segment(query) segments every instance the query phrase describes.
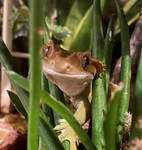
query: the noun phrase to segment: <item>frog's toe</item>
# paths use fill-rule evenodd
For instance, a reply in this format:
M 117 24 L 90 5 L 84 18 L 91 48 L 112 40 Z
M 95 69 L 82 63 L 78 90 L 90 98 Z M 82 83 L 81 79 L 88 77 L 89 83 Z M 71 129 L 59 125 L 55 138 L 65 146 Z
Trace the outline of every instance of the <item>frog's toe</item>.
M 60 124 L 55 127 L 54 130 L 57 132 L 61 132 L 61 133 L 58 137 L 61 142 L 66 141 L 64 140 L 68 140 L 70 143 L 70 150 L 77 150 L 76 143 L 78 146 L 78 137 L 74 131 L 67 122 L 63 119 L 59 120 L 59 122 Z
M 68 140 L 70 143 L 70 150 L 77 150 L 78 140 L 78 138 L 74 131 L 70 130 L 64 130 L 58 137 L 61 142 L 66 141 L 64 140 Z
M 64 119 L 59 119 L 58 122 L 61 123 L 65 123 L 67 121 Z
M 67 128 L 68 124 L 67 123 L 64 119 L 61 119 L 58 121 L 60 124 L 54 127 L 54 130 L 57 132 L 59 132 L 66 128 Z

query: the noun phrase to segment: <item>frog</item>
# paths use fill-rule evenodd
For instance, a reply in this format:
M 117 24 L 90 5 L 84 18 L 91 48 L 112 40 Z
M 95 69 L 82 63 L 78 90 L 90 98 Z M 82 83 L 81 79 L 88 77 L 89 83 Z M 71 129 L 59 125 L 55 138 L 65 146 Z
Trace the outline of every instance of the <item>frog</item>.
M 70 100 L 75 110 L 73 112 L 72 110 L 74 116 L 81 126 L 90 118 L 91 114 L 91 109 L 92 89 L 92 80 L 93 80 L 99 77 L 99 75 L 105 71 L 104 67 L 105 67 L 104 63 L 102 61 L 94 59 L 89 51 L 81 52 L 74 52 L 67 50 L 63 49 L 60 45 L 56 44 L 51 40 L 50 41 L 48 45 L 44 44 L 42 48 L 43 50 L 42 66 L 42 70 L 47 79 L 51 80 L 53 83 L 57 85 Z M 70 143 L 70 150 L 77 150 L 78 141 L 79 141 L 78 137 L 74 131 L 65 119 L 60 119 L 58 125 L 53 129 L 57 132 L 60 132 L 59 138 L 61 142 L 68 140 Z

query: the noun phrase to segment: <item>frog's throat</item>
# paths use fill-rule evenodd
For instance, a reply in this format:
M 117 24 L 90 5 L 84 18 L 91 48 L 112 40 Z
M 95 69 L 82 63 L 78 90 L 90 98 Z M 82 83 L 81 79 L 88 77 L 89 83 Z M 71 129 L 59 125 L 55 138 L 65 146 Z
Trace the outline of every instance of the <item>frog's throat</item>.
M 43 72 L 46 76 L 49 79 L 54 83 L 65 93 L 66 93 L 66 95 L 70 96 L 70 97 L 79 95 L 84 91 L 88 84 L 92 81 L 94 77 L 91 73 L 77 74 L 64 74 L 56 72 L 55 71 L 50 69 L 46 67 L 43 67 Z

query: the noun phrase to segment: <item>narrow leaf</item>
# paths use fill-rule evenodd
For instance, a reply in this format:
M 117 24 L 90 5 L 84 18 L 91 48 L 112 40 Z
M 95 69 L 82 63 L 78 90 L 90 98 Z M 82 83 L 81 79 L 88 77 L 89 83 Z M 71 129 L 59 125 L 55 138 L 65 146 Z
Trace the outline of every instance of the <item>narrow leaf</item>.
M 122 89 L 121 91 L 118 91 L 115 95 L 114 99 L 112 100 L 108 109 L 107 116 L 106 114 L 106 119 L 104 125 L 105 141 L 106 145 L 104 146 L 106 146 L 106 150 L 117 150 L 117 142 L 116 138 L 117 130 L 116 131 L 118 122 L 117 116 L 118 118 L 119 109 L 118 109 L 120 105 L 120 98 L 122 93 Z
M 106 97 L 104 80 L 104 76 L 100 76 L 99 78 L 93 81 L 93 92 L 92 111 L 92 138 L 93 142 L 97 148 L 97 149 L 101 150 L 104 145 L 103 126 L 104 113 L 106 113 Z M 93 7 L 93 48 L 92 55 L 94 58 L 99 60 L 104 61 L 104 42 L 102 30 L 102 26 L 101 15 L 100 0 L 94 0 Z
M 136 79 L 136 83 L 134 92 L 133 105 L 133 113 L 132 124 L 130 138 L 131 140 L 137 138 L 138 138 L 142 139 L 142 130 L 140 124 L 141 126 L 140 120 L 141 122 L 142 110 L 142 49 L 141 52 L 139 63 L 137 75 Z
M 121 100 L 119 112 L 119 123 L 120 123 L 118 128 L 119 136 L 118 138 L 120 143 L 121 143 L 123 134 L 124 126 L 124 122 L 125 114 L 128 110 L 129 105 L 130 93 L 130 44 L 129 31 L 128 26 L 126 20 L 126 18 L 123 11 L 120 7 L 118 1 L 119 0 L 115 0 L 115 1 L 117 8 L 118 15 L 120 20 L 121 34 L 121 45 L 122 53 L 121 70 L 121 80 L 124 84 L 124 86 L 121 97 Z
M 107 31 L 105 42 L 104 48 L 105 54 L 105 62 L 106 68 L 105 66 L 106 72 L 105 70 L 106 76 L 106 80 L 105 78 L 106 86 L 106 94 L 107 96 L 109 83 L 110 75 L 111 63 L 112 57 L 113 43 L 113 35 L 114 21 L 114 16 L 112 16 L 110 20 L 109 25 Z
M 26 118 L 27 118 L 27 113 L 24 108 L 21 102 L 20 101 L 19 97 L 14 93 L 10 91 L 7 91 L 10 98 L 17 110 Z

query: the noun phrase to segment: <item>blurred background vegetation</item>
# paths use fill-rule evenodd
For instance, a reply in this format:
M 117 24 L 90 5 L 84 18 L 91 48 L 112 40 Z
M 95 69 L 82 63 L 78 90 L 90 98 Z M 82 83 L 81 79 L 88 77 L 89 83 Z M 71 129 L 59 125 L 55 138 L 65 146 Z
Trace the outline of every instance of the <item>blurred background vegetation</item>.
M 94 13 L 93 4 L 93 0 L 84 1 L 80 0 L 46 0 L 46 3 L 44 7 L 45 11 L 45 16 L 43 16 L 44 23 L 45 29 L 45 35 L 43 43 L 48 43 L 49 39 L 53 39 L 55 43 L 59 44 L 65 49 L 73 51 L 83 51 L 95 49 L 94 44 L 94 36 L 99 37 L 97 32 L 95 36 L 93 30 L 95 28 L 93 20 Z M 126 17 L 126 20 L 129 26 L 130 42 L 131 70 L 131 79 L 130 100 L 136 99 L 136 103 L 131 101 L 126 106 L 127 108 L 129 104 L 129 111 L 134 113 L 135 118 L 133 122 L 131 139 L 134 139 L 136 137 L 142 137 L 141 130 L 134 130 L 134 123 L 142 119 L 138 119 L 142 113 L 142 108 L 137 106 L 141 106 L 142 97 L 140 93 L 142 93 L 141 89 L 142 81 L 140 75 L 141 69 L 139 69 L 139 74 L 137 78 L 137 85 L 135 89 L 136 78 L 142 43 L 142 0 L 119 0 L 120 7 L 122 7 Z M 108 75 L 107 80 L 117 84 L 121 81 L 121 57 L 123 52 L 121 51 L 123 43 L 128 42 L 127 37 L 123 37 L 124 34 L 119 30 L 123 30 L 125 33 L 125 29 L 126 28 L 122 29 L 122 25 L 119 19 L 116 6 L 115 1 L 109 0 L 101 0 L 101 10 L 98 14 L 100 21 L 100 36 L 102 39 L 102 46 L 111 51 L 105 51 L 104 58 L 99 58 L 107 64 L 106 68 L 106 72 Z M 28 4 L 28 0 L 14 0 L 13 9 L 12 13 L 9 20 L 9 23 L 12 28 L 13 32 L 13 51 L 28 52 L 29 18 L 30 9 Z M 117 118 L 118 112 L 114 112 L 113 107 L 117 110 L 119 105 L 117 102 L 121 93 L 118 92 L 115 99 L 117 99 L 110 106 L 109 110 L 106 116 L 110 116 L 113 114 L 117 116 L 112 116 L 112 120 L 107 119 L 105 129 L 111 132 L 111 128 L 108 127 L 110 122 L 116 123 L 115 117 Z M 29 64 L 28 59 L 24 59 L 16 58 L 15 60 L 18 65 L 16 66 L 24 77 L 27 77 L 29 72 Z M 116 149 L 121 146 L 122 149 L 128 149 L 128 139 L 130 132 L 130 125 L 128 121 L 128 128 L 123 130 L 129 130 L 123 137 L 123 144 L 121 145 L 120 139 L 115 139 L 117 140 L 113 143 L 112 150 L 115 146 Z M 63 99 L 61 91 L 54 85 L 49 81 L 49 84 L 43 84 L 43 88 L 46 88 L 53 96 L 59 100 Z M 51 118 L 50 122 L 53 126 L 57 124 L 57 120 L 61 117 L 57 113 L 51 110 L 48 106 L 43 104 L 43 111 Z M 2 26 L 2 15 L 3 0 L 0 0 L 0 26 Z M 110 139 L 106 145 L 106 149 L 111 148 L 107 145 L 111 142 L 113 136 L 109 137 L 106 131 L 105 136 Z M 138 148 L 141 141 L 138 141 L 138 145 L 136 142 L 136 148 Z M 101 148 L 105 145 L 101 140 Z M 113 18 L 110 23 L 111 18 L 113 14 Z M 93 56 L 96 57 L 96 56 L 93 51 Z M 132 143 L 129 144 L 133 147 Z M 2 32 L 0 29 L 0 34 Z M 44 83 L 46 81 L 43 79 Z M 117 141 L 119 143 L 114 143 Z M 82 147 L 79 149 L 83 149 Z

